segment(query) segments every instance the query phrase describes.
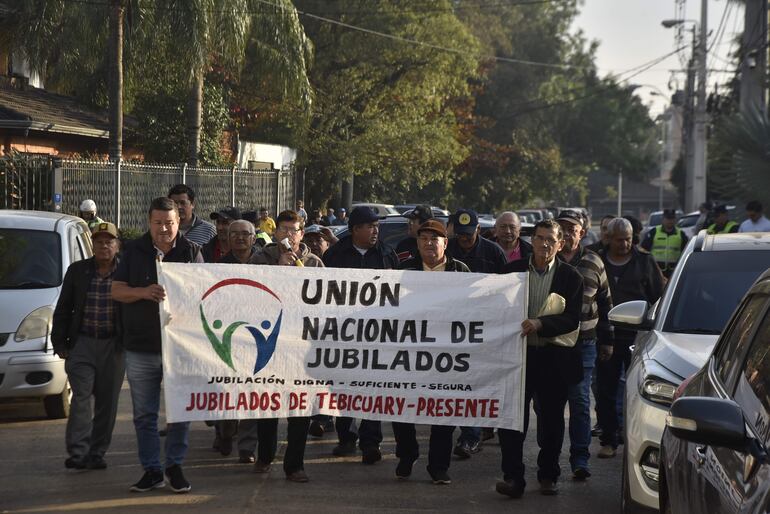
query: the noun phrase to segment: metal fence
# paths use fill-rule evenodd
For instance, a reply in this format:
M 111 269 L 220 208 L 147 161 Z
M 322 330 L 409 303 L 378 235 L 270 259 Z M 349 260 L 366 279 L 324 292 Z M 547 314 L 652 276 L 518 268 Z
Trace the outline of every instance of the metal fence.
M 14 157 L 0 159 L 0 184 L 4 189 L 0 208 L 16 209 L 54 210 L 76 215 L 81 201 L 87 198 L 95 200 L 100 218 L 115 222 L 122 228 L 146 230 L 147 207 L 153 198 L 166 195 L 172 185 L 185 183 L 195 191 L 195 209 L 199 216 L 208 218 L 208 214 L 223 207 L 233 205 L 243 210 L 255 210 L 264 206 L 274 213 L 294 207 L 298 183 L 295 170 L 253 170 L 236 168 L 192 167 L 182 164 L 146 164 L 60 159 L 53 159 L 45 157 L 26 158 Z

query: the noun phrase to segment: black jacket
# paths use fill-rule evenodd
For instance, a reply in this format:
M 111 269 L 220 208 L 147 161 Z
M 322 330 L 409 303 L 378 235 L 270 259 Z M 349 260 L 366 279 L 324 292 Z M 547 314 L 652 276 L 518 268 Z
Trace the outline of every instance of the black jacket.
M 478 235 L 477 241 L 473 248 L 468 252 L 463 251 L 460 247 L 456 238 L 450 240 L 447 251 L 454 259 L 461 261 L 467 265 L 472 272 L 483 273 L 501 273 L 507 261 L 504 253 L 500 246 L 493 242 Z
M 213 263 L 217 262 L 214 255 L 218 239 L 218 235 L 215 235 L 205 244 L 201 246 L 201 251 L 203 258 L 206 263 Z M 224 254 L 219 257 L 221 258 Z
M 399 242 L 395 250 L 398 257 L 401 263 L 419 256 L 416 238 L 409 236 Z
M 70 265 L 65 275 L 61 292 L 53 316 L 53 324 L 51 334 L 51 339 L 54 350 L 57 354 L 64 350 L 71 351 L 77 342 L 84 313 L 86 299 L 91 281 L 96 272 L 95 258 L 91 258 L 84 260 L 78 261 Z M 115 301 L 115 335 L 119 340 L 121 332 L 121 304 Z
M 149 353 L 161 353 L 161 330 L 158 303 L 148 300 L 140 300 L 135 302 L 122 304 L 122 323 L 123 329 L 122 342 L 126 350 Z M 125 282 L 131 287 L 144 287 L 157 283 L 156 254 L 149 232 L 138 239 L 131 241 L 125 245 L 121 260 L 113 278 L 114 281 Z M 174 248 L 164 256 L 164 262 L 180 262 L 184 263 L 195 262 L 200 255 L 200 246 L 179 235 Z
M 462 262 L 452 258 L 453 257 L 446 255 L 446 263 L 444 271 L 449 272 L 470 272 L 469 268 Z M 423 271 L 423 263 L 419 255 L 418 256 L 405 261 L 400 265 L 400 269 L 405 270 L 416 270 Z
M 375 246 L 371 248 L 363 255 L 353 246 L 352 237 L 348 235 L 329 248 L 324 255 L 323 262 L 326 267 L 341 268 L 374 269 L 398 269 L 399 265 L 399 260 L 395 252 L 389 247 L 378 240 Z
M 554 277 L 549 292 L 558 294 L 565 299 L 566 305 L 563 313 L 555 315 L 548 315 L 538 318 L 542 324 L 542 328 L 538 331 L 538 335 L 544 337 L 553 337 L 571 332 L 579 327 L 582 306 L 583 286 L 583 280 L 581 274 L 573 267 L 557 259 L 555 263 Z M 575 384 L 580 382 L 583 377 L 582 352 L 580 342 L 571 348 L 549 345 L 537 349 L 539 356 L 538 362 L 552 363 L 553 368 L 567 384 Z M 529 259 L 510 262 L 503 269 L 503 273 L 529 272 Z
M 610 271 L 612 266 L 607 257 L 607 248 L 602 248 L 598 253 L 604 262 L 611 293 L 614 305 L 636 300 L 645 300 L 652 305 L 661 297 L 663 290 L 663 278 L 659 268 L 651 254 L 639 252 L 636 248 L 632 248 L 632 257 L 618 281 L 613 278 Z

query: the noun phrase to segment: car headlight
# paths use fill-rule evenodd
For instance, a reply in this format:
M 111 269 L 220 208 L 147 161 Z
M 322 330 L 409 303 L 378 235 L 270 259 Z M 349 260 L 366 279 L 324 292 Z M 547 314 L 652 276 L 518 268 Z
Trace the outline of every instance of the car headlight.
M 37 309 L 27 315 L 18 328 L 14 338 L 15 342 L 21 342 L 26 340 L 46 337 L 51 331 L 53 312 L 53 307 L 49 306 L 45 306 Z
M 666 406 L 670 406 L 673 401 L 674 394 L 676 391 L 677 386 L 669 382 L 658 377 L 650 376 L 645 378 L 641 386 L 641 393 L 644 398 L 653 402 Z

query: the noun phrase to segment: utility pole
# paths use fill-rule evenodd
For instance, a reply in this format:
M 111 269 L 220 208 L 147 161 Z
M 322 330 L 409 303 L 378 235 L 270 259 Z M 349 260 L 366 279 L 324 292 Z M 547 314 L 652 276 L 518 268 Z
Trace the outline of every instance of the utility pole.
M 685 87 L 685 97 L 683 123 L 683 154 L 685 170 L 685 212 L 690 212 L 695 210 L 699 205 L 693 205 L 693 188 L 695 172 L 694 172 L 695 110 L 695 62 L 693 57 L 688 61 L 687 68 L 687 79 Z M 693 44 L 693 50 L 695 50 L 695 38 Z
M 689 212 L 697 209 L 700 204 L 706 200 L 707 166 L 707 128 L 706 89 L 707 71 L 706 67 L 708 23 L 708 0 L 701 0 L 701 18 L 698 37 L 697 54 L 697 69 L 698 73 L 697 100 L 695 115 L 694 140 L 693 179 L 690 198 L 686 198 L 686 206 Z
M 745 116 L 752 111 L 764 112 L 766 105 L 764 82 L 767 63 L 767 37 L 768 33 L 767 0 L 745 0 L 744 29 L 742 39 L 742 45 L 744 52 L 743 58 L 740 64 L 740 112 Z

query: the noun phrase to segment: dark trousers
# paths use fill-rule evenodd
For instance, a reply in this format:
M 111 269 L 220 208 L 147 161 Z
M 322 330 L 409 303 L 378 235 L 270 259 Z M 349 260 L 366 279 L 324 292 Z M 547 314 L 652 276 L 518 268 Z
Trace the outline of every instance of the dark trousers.
M 353 418 L 347 417 L 337 417 L 335 420 L 335 426 L 340 444 L 348 443 L 352 441 L 355 442 L 358 438 L 359 444 L 359 448 L 364 449 L 372 447 L 378 447 L 382 441 L 383 437 L 380 421 L 359 420 L 358 433 L 350 429 L 352 428 Z
M 81 335 L 65 362 L 65 368 L 72 390 L 70 413 L 67 423 L 65 437 L 67 451 L 72 458 L 83 459 L 92 456 L 103 457 L 110 444 L 117 412 L 119 395 L 125 372 L 124 354 L 114 339 L 96 339 Z
M 308 429 L 310 422 L 310 417 L 290 417 L 288 420 L 287 445 L 284 457 L 283 467 L 286 474 L 304 469 L 304 456 Z M 275 457 L 277 446 L 278 419 L 259 419 L 257 423 L 257 460 L 266 464 L 271 463 Z
M 453 438 L 454 426 L 432 425 L 429 442 L 428 463 L 428 473 L 445 472 L 449 469 L 453 444 Z M 416 461 L 419 455 L 419 445 L 416 438 L 416 429 L 413 423 L 392 422 L 393 430 L 396 443 L 396 455 L 398 459 Z
M 597 387 L 598 391 L 597 404 L 597 416 L 599 425 L 602 431 L 600 438 L 601 445 L 608 445 L 616 448 L 619 444 L 617 433 L 619 425 L 617 402 L 623 369 L 627 369 L 630 363 L 631 355 L 630 346 L 634 340 L 622 339 L 615 343 L 612 357 L 607 361 L 597 361 Z
M 501 449 L 504 480 L 512 480 L 523 485 L 527 484 L 524 478 L 523 447 L 529 423 L 530 403 L 537 398 L 537 440 L 540 450 L 538 456 L 538 480 L 550 480 L 555 482 L 560 475 L 559 457 L 563 442 L 565 430 L 564 410 L 568 399 L 568 384 L 555 371 L 552 363 L 539 358 L 538 349 L 530 346 L 527 351 L 527 367 L 526 376 L 523 432 L 499 428 L 498 435 Z

